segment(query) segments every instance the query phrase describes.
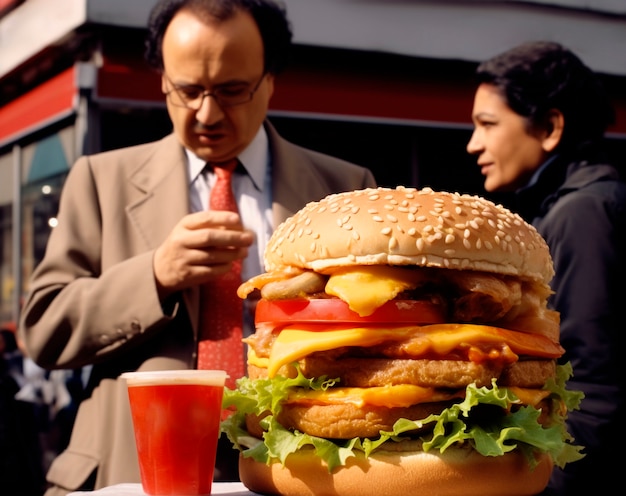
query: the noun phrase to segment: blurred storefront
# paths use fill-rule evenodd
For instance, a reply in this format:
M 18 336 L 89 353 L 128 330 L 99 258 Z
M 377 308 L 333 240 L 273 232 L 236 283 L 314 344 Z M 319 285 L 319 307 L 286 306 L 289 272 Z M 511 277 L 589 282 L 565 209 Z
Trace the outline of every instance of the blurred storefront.
M 293 0 L 285 2 L 293 24 L 296 45 L 291 67 L 278 78 L 269 116 L 281 133 L 293 141 L 370 167 L 381 184 L 422 186 L 482 194 L 482 179 L 464 147 L 471 133 L 470 114 L 473 94 L 472 73 L 477 62 L 524 39 L 548 38 L 564 42 L 603 75 L 618 110 L 618 120 L 611 132 L 613 154 L 626 163 L 626 29 L 626 6 L 620 0 L 597 1 L 592 8 L 580 0 L 541 2 L 484 2 Z M 158 78 L 143 62 L 144 24 L 154 0 L 0 0 L 0 321 L 15 320 L 30 274 L 43 255 L 49 231 L 53 229 L 59 196 L 67 172 L 78 156 L 159 138 L 171 131 Z

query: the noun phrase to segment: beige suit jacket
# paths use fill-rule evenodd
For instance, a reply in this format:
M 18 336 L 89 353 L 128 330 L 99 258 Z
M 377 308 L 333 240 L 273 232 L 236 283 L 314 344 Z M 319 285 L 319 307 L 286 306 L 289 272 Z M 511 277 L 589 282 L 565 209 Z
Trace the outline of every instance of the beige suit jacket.
M 79 488 L 91 477 L 95 477 L 95 489 L 122 482 L 139 482 L 139 474 L 125 383 L 117 378 L 124 371 L 195 367 L 199 297 L 197 288 L 185 292 L 171 311 L 163 309 L 158 298 L 152 271 L 153 252 L 178 221 L 189 212 L 187 168 L 183 149 L 174 134 L 156 142 L 80 158 L 71 169 L 61 199 L 57 227 L 52 231 L 45 256 L 33 275 L 23 310 L 20 331 L 31 357 L 44 368 L 75 368 L 93 364 L 88 398 L 81 403 L 69 447 L 52 463 L 47 479 L 56 486 L 47 494 L 60 495 Z M 375 186 L 373 175 L 367 169 L 296 146 L 279 137 L 270 124 L 266 122 L 273 165 L 273 217 L 275 226 L 304 206 L 331 193 Z

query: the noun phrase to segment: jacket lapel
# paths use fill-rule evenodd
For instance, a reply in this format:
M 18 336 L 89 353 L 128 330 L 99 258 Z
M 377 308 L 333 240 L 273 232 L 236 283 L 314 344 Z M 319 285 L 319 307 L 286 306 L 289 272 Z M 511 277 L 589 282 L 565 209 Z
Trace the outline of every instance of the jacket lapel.
M 169 135 L 158 143 L 152 154 L 143 161 L 139 160 L 137 165 L 130 175 L 129 182 L 137 189 L 138 199 L 127 207 L 127 211 L 130 222 L 145 240 L 148 247 L 153 250 L 164 240 L 179 220 L 189 212 L 189 198 L 186 162 L 183 149 L 174 135 Z
M 319 200 L 328 194 L 328 187 L 316 173 L 317 167 L 312 162 L 309 156 L 302 152 L 300 148 L 281 137 L 272 125 L 267 120 L 264 124 L 267 132 L 272 159 L 273 174 L 272 183 L 272 203 L 274 228 L 301 209 L 307 202 Z
M 189 186 L 186 159 L 183 148 L 173 133 L 160 141 L 151 154 L 144 161 L 140 160 L 128 179 L 138 192 L 138 200 L 127 207 L 127 213 L 131 223 L 144 239 L 149 249 L 155 249 L 163 242 L 180 219 L 189 213 Z M 184 292 L 183 297 L 194 332 L 198 330 L 199 300 L 199 289 L 195 287 Z

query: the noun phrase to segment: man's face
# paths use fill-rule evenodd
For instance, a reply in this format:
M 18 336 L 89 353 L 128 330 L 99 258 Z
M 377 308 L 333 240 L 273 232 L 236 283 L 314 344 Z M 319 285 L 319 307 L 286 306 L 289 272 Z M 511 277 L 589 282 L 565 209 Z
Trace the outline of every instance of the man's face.
M 264 62 L 263 43 L 258 29 L 252 17 L 246 13 L 237 13 L 233 18 L 223 22 L 201 20 L 184 9 L 176 14 L 165 32 L 162 49 L 163 53 L 164 71 L 162 78 L 162 91 L 168 95 L 166 99 L 169 114 L 176 134 L 184 146 L 206 161 L 221 162 L 236 157 L 253 139 L 266 116 L 270 98 L 273 92 L 273 75 L 264 75 Z M 232 93 L 246 96 L 257 88 L 251 100 L 234 106 L 220 105 L 213 96 L 205 96 L 198 110 L 184 107 L 184 100 L 190 96 L 198 96 L 204 89 L 211 93 L 217 91 L 225 95 Z
M 469 153 L 477 156 L 477 161 L 485 178 L 484 186 L 486 191 L 514 191 L 525 185 L 533 174 L 547 158 L 547 154 L 543 147 L 545 133 L 531 131 L 526 119 L 513 111 L 494 85 L 481 84 L 476 91 L 472 115 L 475 128 L 467 147 Z

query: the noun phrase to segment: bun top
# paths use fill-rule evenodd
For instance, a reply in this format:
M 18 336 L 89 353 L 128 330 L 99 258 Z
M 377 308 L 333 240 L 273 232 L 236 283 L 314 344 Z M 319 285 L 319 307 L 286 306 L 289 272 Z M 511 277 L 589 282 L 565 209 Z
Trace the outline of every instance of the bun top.
M 527 223 L 518 215 L 481 197 L 445 192 L 436 192 L 429 188 L 418 190 L 410 187 L 368 189 L 332 194 L 317 202 L 311 202 L 279 226 L 272 236 L 265 252 L 265 267 L 268 272 L 294 267 L 310 269 L 319 272 L 330 272 L 339 267 L 366 265 L 408 265 L 482 271 L 521 277 L 548 283 L 554 275 L 553 265 L 547 244 L 534 227 Z

